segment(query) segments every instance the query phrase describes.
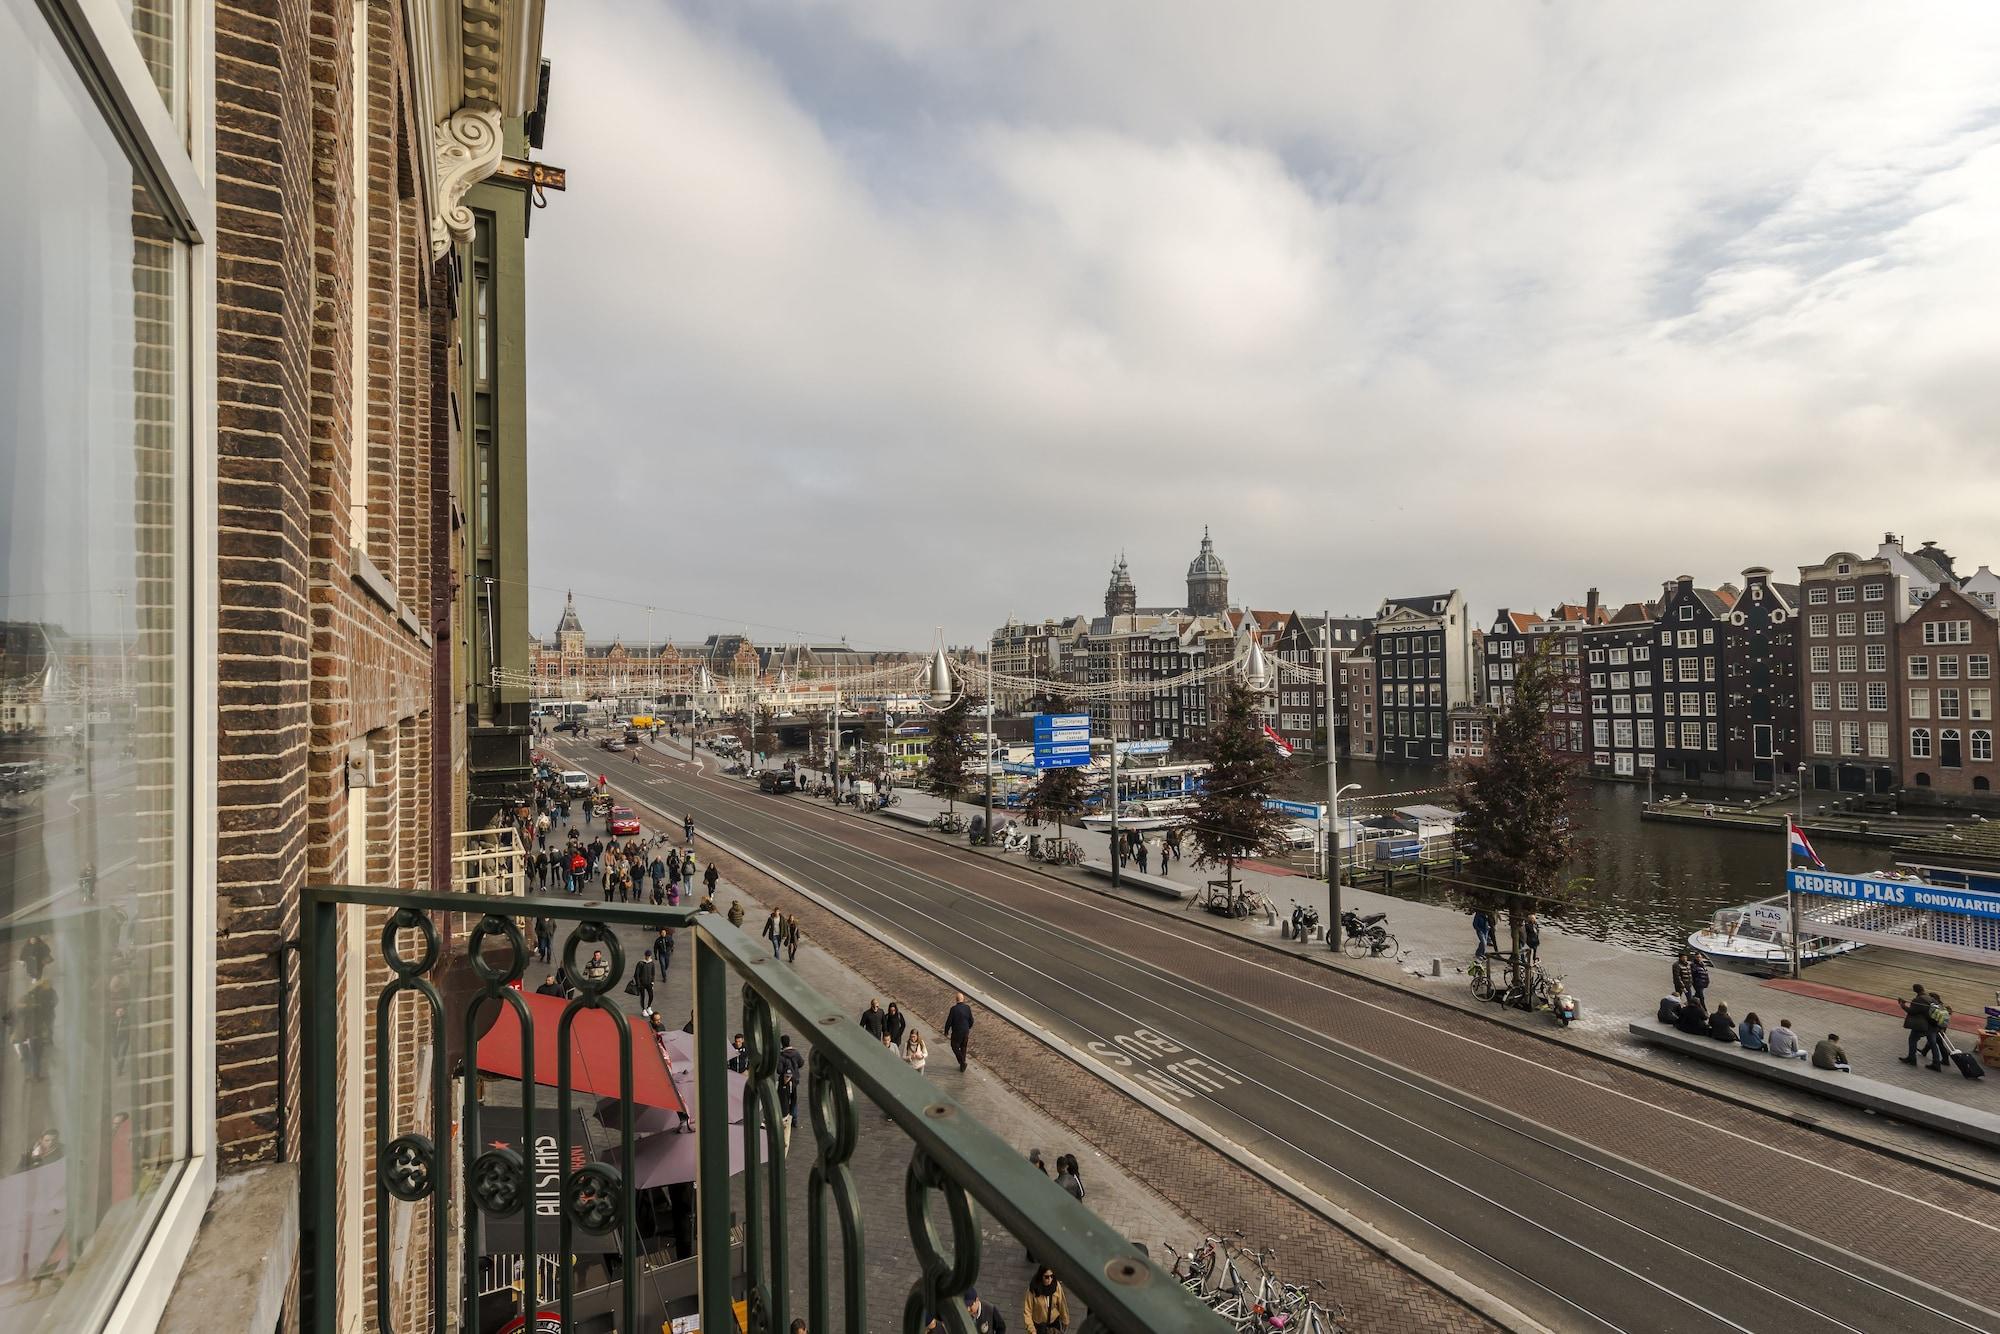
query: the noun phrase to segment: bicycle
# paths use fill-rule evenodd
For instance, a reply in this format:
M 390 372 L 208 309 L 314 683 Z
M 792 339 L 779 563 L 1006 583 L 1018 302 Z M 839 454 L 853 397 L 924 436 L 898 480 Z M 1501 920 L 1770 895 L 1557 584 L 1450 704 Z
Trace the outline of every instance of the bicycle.
M 1347 910 L 1341 915 L 1342 937 L 1341 949 L 1350 957 L 1358 960 L 1386 955 L 1399 958 L 1400 952 L 1399 940 L 1386 928 L 1386 914 L 1370 914 L 1365 918 Z
M 958 815 L 941 813 L 932 820 L 931 829 L 950 834 L 962 833 L 966 828 L 966 821 Z
M 1476 959 L 1468 966 L 1468 978 L 1471 992 L 1476 1000 L 1491 1000 L 1494 994 L 1494 986 L 1491 972 L 1484 960 Z

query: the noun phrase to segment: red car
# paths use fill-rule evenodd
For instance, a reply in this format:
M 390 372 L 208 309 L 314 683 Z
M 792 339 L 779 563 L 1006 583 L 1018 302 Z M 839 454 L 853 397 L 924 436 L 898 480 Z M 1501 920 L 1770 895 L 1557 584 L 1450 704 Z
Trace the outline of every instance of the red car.
M 632 836 L 640 833 L 640 821 L 636 814 L 629 808 L 621 806 L 613 806 L 608 819 L 608 831 L 615 836 Z

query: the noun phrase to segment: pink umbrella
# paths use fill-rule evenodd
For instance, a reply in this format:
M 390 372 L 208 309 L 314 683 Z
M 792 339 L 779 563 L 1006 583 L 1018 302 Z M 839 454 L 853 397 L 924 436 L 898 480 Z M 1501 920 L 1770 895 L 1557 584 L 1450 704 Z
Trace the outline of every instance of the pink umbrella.
M 628 1174 L 632 1187 L 645 1189 L 692 1182 L 696 1179 L 699 1137 L 692 1133 L 669 1132 L 645 1136 L 634 1143 L 634 1164 Z M 740 1173 L 744 1166 L 743 1135 L 733 1130 L 726 1135 L 729 1148 L 729 1171 L 732 1176 Z M 617 1164 L 620 1149 L 615 1146 L 599 1152 L 599 1159 Z M 759 1151 L 761 1156 L 763 1149 L 760 1136 Z

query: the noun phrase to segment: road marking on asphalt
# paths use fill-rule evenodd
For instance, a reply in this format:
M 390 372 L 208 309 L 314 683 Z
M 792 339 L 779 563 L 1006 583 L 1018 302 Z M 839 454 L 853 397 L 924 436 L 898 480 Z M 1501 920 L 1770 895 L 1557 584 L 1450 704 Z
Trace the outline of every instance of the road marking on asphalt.
M 890 867 L 903 874 L 919 880 L 927 881 L 942 888 L 954 893 L 977 893 L 977 891 L 967 889 L 963 886 L 942 879 L 927 871 L 901 863 L 892 858 L 881 855 L 846 839 L 838 838 L 796 821 L 782 818 L 771 812 L 760 812 L 756 813 L 766 816 L 771 824 L 780 828 L 791 830 L 796 836 L 822 841 L 845 852 L 850 856 L 859 859 L 879 863 Z M 1588 1141 L 1578 1141 L 1591 1150 L 1615 1161 L 1624 1162 L 1635 1171 L 1644 1173 L 1650 1176 L 1659 1176 L 1664 1180 L 1673 1181 L 1679 1186 L 1695 1194 L 1710 1199 L 1719 1205 L 1723 1205 L 1754 1218 L 1759 1218 L 1774 1228 L 1801 1236 L 1805 1235 L 1786 1225 L 1770 1219 L 1765 1219 L 1740 1205 L 1735 1204 L 1732 1202 L 1724 1201 L 1684 1182 L 1677 1182 L 1674 1178 L 1659 1174 L 1653 1170 L 1632 1162 L 1608 1151 L 1600 1149 L 1593 1145 L 1589 1145 Z M 1158 968 L 1142 960 L 1126 954 L 1121 951 L 1108 950 L 1071 933 L 1065 932 L 1064 934 L 1071 935 L 1081 947 L 1102 954 L 1108 958 L 1116 958 L 1123 962 L 1129 967 L 1144 974 L 1155 974 L 1160 976 L 1161 980 L 1165 981 L 1170 985 L 1178 986 L 1193 993 L 1195 988 L 1187 987 L 1176 979 L 1170 977 L 1161 972 Z M 920 845 L 928 848 L 934 852 L 945 854 L 945 859 L 956 863 L 970 865 L 977 869 L 994 875 L 998 878 L 1003 878 L 1018 883 L 1027 884 L 1039 892 L 1053 895 L 1054 892 L 1032 882 L 1023 880 L 1017 876 L 994 870 L 992 866 L 982 861 L 975 861 L 968 863 L 961 857 L 954 855 L 954 850 L 926 841 Z M 918 909 L 920 905 L 906 898 L 900 898 L 880 887 L 868 884 L 854 877 L 826 867 L 822 866 L 817 868 L 825 873 L 832 874 L 854 885 L 865 893 L 887 900 L 901 908 L 910 909 Z M 1263 1084 L 1259 1081 L 1251 1081 L 1259 1087 L 1265 1088 L 1281 1100 L 1294 1103 L 1309 1114 L 1317 1115 L 1331 1123 L 1338 1126 L 1349 1133 L 1360 1134 L 1351 1127 L 1346 1126 L 1330 1117 L 1326 1116 L 1324 1112 L 1317 1108 L 1308 1107 L 1306 1104 L 1299 1102 L 1280 1090 L 1275 1089 Z M 1410 1120 L 1410 1118 L 1404 1117 L 1390 1109 L 1357 1097 L 1356 1100 L 1370 1106 L 1375 1107 L 1384 1114 L 1406 1121 L 1420 1129 L 1425 1130 L 1461 1148 L 1475 1153 L 1479 1152 L 1463 1144 L 1452 1140 L 1441 1132 L 1423 1126 L 1419 1123 Z M 1155 1096 L 1172 1097 L 1177 1102 L 1186 1097 L 1199 1097 L 1193 1090 L 1177 1084 L 1169 1088 L 1148 1081 L 1147 1086 L 1155 1091 Z M 1378 1061 L 1384 1069 L 1375 1071 L 1377 1073 L 1388 1073 L 1393 1077 L 1399 1072 L 1410 1077 L 1401 1081 L 1420 1091 L 1430 1093 L 1434 1096 L 1439 1096 L 1431 1090 L 1424 1088 L 1418 1084 L 1411 1082 L 1412 1079 L 1422 1079 L 1426 1077 L 1418 1076 L 1413 1072 L 1401 1072 L 1400 1067 L 1395 1066 L 1392 1062 L 1382 1061 L 1378 1058 L 1369 1058 Z M 1028 914 L 1022 912 L 1011 905 L 1004 903 L 985 894 L 979 894 L 980 899 L 993 910 L 1000 913 L 1013 916 L 1018 919 L 1032 921 Z M 713 786 L 724 790 L 718 793 L 718 797 L 724 798 L 726 806 L 733 811 L 748 813 L 747 809 L 749 804 L 741 801 L 738 794 L 726 784 L 717 783 Z M 1346 1059 L 1357 1060 L 1356 1054 L 1352 1054 L 1333 1046 L 1329 1046 L 1319 1040 L 1323 1036 L 1310 1029 L 1306 1028 L 1302 1025 L 1291 1025 L 1310 1036 L 1315 1045 L 1328 1052 Z M 1331 1164 L 1326 1163 L 1310 1151 L 1292 1142 L 1281 1134 L 1274 1136 L 1282 1142 L 1286 1143 L 1301 1155 L 1314 1161 L 1319 1162 L 1329 1170 L 1340 1176 L 1345 1177 L 1352 1182 L 1353 1178 L 1349 1177 Z M 1203 990 L 1236 1006 L 1241 1010 L 1255 1010 L 1260 1013 L 1270 1014 L 1271 1012 L 1238 1000 L 1212 988 L 1203 988 Z M 825 813 L 814 811 L 814 815 L 833 815 L 832 819 L 826 822 L 835 825 L 843 831 L 866 830 L 870 828 L 867 824 L 857 825 L 832 813 Z M 1789 1246 L 1781 1238 L 1766 1236 L 1760 1238 L 1769 1244 L 1776 1245 L 1785 1249 L 1790 1249 L 1810 1261 L 1823 1264 L 1828 1263 L 1819 1257 L 1810 1255 Z M 1379 1009 L 1384 1008 L 1374 1003 L 1350 996 L 1333 988 L 1325 986 L 1314 981 L 1315 989 L 1325 991 L 1339 999 L 1354 1000 L 1361 1004 Z M 1698 1252 L 1676 1245 L 1670 1241 L 1666 1241 L 1668 1245 L 1699 1261 L 1710 1264 L 1711 1268 L 1716 1268 L 1719 1272 L 1726 1273 L 1730 1272 L 1727 1268 L 1708 1260 Z M 1233 962 L 1240 963 L 1248 963 L 1253 967 L 1263 968 L 1267 971 L 1275 972 L 1280 970 L 1271 969 L 1266 965 L 1243 959 L 1226 951 L 1219 950 L 1212 946 L 1202 945 L 1201 947 L 1213 953 L 1223 954 Z M 1017 960 L 1018 964 L 1030 972 L 1046 978 L 1059 987 L 1064 987 L 1070 990 L 1078 990 L 1073 987 L 1068 987 L 1061 979 L 1055 978 L 1025 961 Z M 771 833 L 767 832 L 764 837 L 771 840 L 785 856 L 792 857 L 809 856 L 811 854 L 798 849 L 785 847 L 782 843 L 778 843 Z M 1550 1231 L 1550 1235 L 1559 1237 L 1573 1245 L 1589 1254 L 1596 1255 L 1596 1252 L 1576 1241 L 1572 1238 L 1562 1237 L 1562 1235 L 1544 1227 L 1543 1231 Z M 1565 1150 L 1557 1145 L 1550 1144 L 1534 1136 L 1526 1136 L 1529 1138 L 1560 1153 L 1567 1153 L 1571 1156 L 1582 1157 L 1571 1150 Z M 1117 917 L 1121 922 L 1128 922 L 1132 920 L 1121 915 L 1112 913 L 1108 910 L 1099 908 L 1095 905 L 1085 904 L 1087 908 L 1104 915 Z M 1463 1098 L 1471 1102 L 1485 1103 L 1487 1101 L 1480 1098 L 1476 1095 L 1470 1094 L 1462 1090 L 1453 1090 L 1457 1097 Z M 718 822 L 730 828 L 739 830 L 744 833 L 753 835 L 757 832 L 736 824 L 731 821 L 718 819 Z M 1615 1261 L 1603 1256 L 1599 1256 L 1605 1263 L 1634 1274 L 1650 1284 L 1650 1280 L 1644 1280 L 1642 1276 Z M 1939 1312 L 1927 1307 L 1923 1307 L 1923 1303 L 1911 1302 L 1923 1309 L 1933 1310 L 1933 1314 L 1937 1314 L 1956 1323 L 1965 1324 L 1956 1317 L 1943 1312 Z M 1811 1312 L 1815 1317 L 1844 1328 L 1848 1327 L 1822 1312 Z M 1299 1067 L 1298 1072 L 1330 1089 L 1334 1087 L 1319 1079 L 1311 1072 Z M 1205 1074 L 1207 1069 L 1221 1069 L 1211 1062 L 1207 1062 L 1204 1058 L 1194 1058 L 1202 1061 L 1202 1066 L 1195 1068 L 1199 1072 Z M 1567 1192 L 1561 1192 L 1559 1188 L 1552 1185 L 1547 1188 L 1557 1190 L 1575 1201 L 1587 1209 L 1595 1209 L 1590 1205 Z M 1917 1201 L 1956 1217 L 1966 1217 L 1939 1205 L 1931 1204 L 1927 1201 Z M 1840 1248 L 1819 1238 L 1810 1238 L 1814 1244 L 1832 1250 L 1839 1251 Z M 1840 1169 L 1829 1168 L 1828 1170 L 1851 1180 L 1866 1180 Z M 1457 1110 L 1475 1115 L 1482 1115 L 1476 1106 L 1457 1105 Z M 1698 1212 L 1707 1212 L 1691 1201 L 1678 1199 L 1674 1201 L 1684 1207 L 1693 1207 Z M 1088 1003 L 1101 1006 L 1103 1003 L 1095 998 L 1084 995 L 1080 990 L 1076 993 Z M 1441 1231 L 1447 1231 L 1429 1220 L 1417 1219 L 1423 1226 Z M 932 972 L 940 972 L 944 971 L 927 959 L 920 959 Z M 1073 1019 L 1065 1017 L 1064 1022 L 1074 1027 L 1081 1028 L 1087 1033 L 1088 1029 Z M 1525 1133 L 1517 1127 L 1495 1121 L 1513 1133 Z M 1377 1143 L 1379 1147 L 1386 1149 L 1390 1152 L 1396 1152 L 1365 1135 L 1360 1135 L 1361 1138 L 1372 1143 Z M 1504 1114 L 1511 1119 L 1527 1119 L 1518 1114 L 1507 1110 Z M 1134 1035 L 1135 1039 L 1142 1048 L 1146 1047 L 1145 1039 L 1136 1039 L 1136 1032 L 1152 1032 L 1149 1030 L 1137 1030 Z M 1505 1212 L 1513 1213 L 1514 1211 L 1498 1201 L 1492 1201 Z M 1138 995 L 1128 988 L 1113 982 L 1112 986 L 1117 986 L 1119 990 L 1126 991 L 1130 994 Z M 1862 1282 L 1870 1282 L 1870 1284 L 1887 1293 L 1892 1292 L 1878 1284 L 1874 1284 L 1863 1277 Z M 1669 1193 L 1660 1191 L 1656 1187 L 1648 1187 L 1670 1199 L 1676 1198 Z M 1543 1127 L 1553 1134 L 1561 1135 L 1565 1138 L 1572 1138 L 1562 1133 L 1551 1128 Z M 1900 1293 L 1892 1293 L 1897 1299 L 1907 1301 L 1912 1300 Z M 1117 1043 L 1118 1050 L 1131 1051 L 1130 1047 L 1122 1043 Z M 1092 1045 L 1092 1056 L 1100 1055 L 1094 1047 L 1103 1045 L 1099 1042 Z M 1601 1170 L 1611 1171 L 1599 1162 L 1591 1164 Z M 1354 1184 L 1365 1191 L 1370 1190 L 1367 1186 L 1355 1180 Z M 1981 1226 L 1991 1226 L 1974 1219 L 1968 1218 L 1964 1221 L 1974 1222 Z M 1683 1114 L 1673 1112 L 1669 1109 L 1659 1108 L 1654 1110 L 1667 1111 L 1672 1115 L 1679 1116 Z M 1529 1278 L 1525 1275 L 1521 1275 L 1523 1280 L 1532 1284 L 1536 1281 Z M 1162 928 L 1154 927 L 1149 923 L 1145 923 L 1150 929 L 1159 930 L 1166 934 Z M 1717 1319 L 1726 1321 L 1725 1317 L 1715 1316 L 1713 1312 L 1705 1312 Z M 1411 1158 L 1411 1164 L 1422 1168 L 1422 1164 Z M 1445 1101 L 1448 1105 L 1452 1103 L 1452 1099 L 1440 1097 L 1440 1101 Z M 1790 1299 L 1783 1294 L 1775 1294 L 1789 1303 Z M 1282 974 L 1293 980 L 1301 980 L 1288 973 Z M 1487 1103 L 1488 1106 L 1493 1106 L 1496 1112 L 1504 1111 L 1495 1105 Z M 1065 896 L 1065 902 L 1082 902 L 1078 900 L 1070 899 Z M 1721 1221 L 1730 1222 L 1741 1229 L 1742 1224 L 1734 1224 L 1732 1220 L 1718 1220 Z M 1752 1235 L 1759 1235 L 1750 1229 L 1743 1228 Z M 1648 1103 L 1643 1103 L 1643 1100 L 1633 1099 L 1641 1102 L 1645 1105 L 1651 1107 L 1655 1105 Z M 1703 1123 L 1706 1128 L 1712 1131 L 1716 1128 Z M 1523 1219 L 1532 1225 L 1536 1225 L 1532 1219 Z M 1287 1022 L 1280 1016 L 1272 1015 L 1282 1022 Z M 1185 944 L 1180 937 L 1176 936 L 1172 938 Z M 1214 1084 L 1215 1089 L 1223 1088 L 1222 1084 Z M 1623 1175 L 1614 1171 L 1611 1175 L 1616 1176 Z M 755 860 L 746 856 L 744 860 L 749 861 Z M 1268 1128 L 1260 1127 L 1260 1129 L 1265 1129 L 1267 1133 L 1271 1133 Z M 1397 1157 L 1408 1157 L 1397 1152 Z M 1461 1244 L 1472 1244 L 1460 1239 Z M 1434 1025 L 1424 1024 L 1425 1027 L 1437 1027 Z M 1158 1051 L 1158 1047 L 1151 1047 L 1150 1050 Z M 985 948 L 991 948 L 990 942 L 985 945 Z M 885 832 L 878 828 L 875 832 L 879 833 Z M 1036 923 L 1046 929 L 1046 924 Z M 1493 1120 L 1492 1116 L 1488 1116 L 1484 1119 Z M 895 831 L 885 831 L 900 833 L 900 829 Z M 1355 1096 L 1350 1091 L 1346 1091 L 1351 1096 Z M 1496 1263 L 1506 1264 L 1496 1259 Z M 1629 1098 L 1632 1095 L 1619 1095 Z M 1644 1185 L 1643 1181 L 1634 1183 Z M 1530 1118 L 1528 1124 L 1534 1124 Z M 1734 1134 L 1734 1132 L 1723 1132 L 1727 1134 Z M 963 931 L 956 934 L 965 935 Z M 905 949 L 906 954 L 912 951 Z M 1587 1157 L 1582 1161 L 1590 1161 Z M 1191 1080 L 1190 1083 L 1200 1082 Z M 1738 1138 L 1747 1138 L 1739 1135 Z M 1600 1209 L 1595 1212 L 1604 1212 Z M 1154 1074 L 1157 1078 L 1157 1070 Z M 1234 1082 L 1242 1082 L 1240 1079 Z M 1537 1283 L 1536 1286 L 1544 1286 Z M 1511 1265 L 1506 1268 L 1512 1269 Z M 1370 1191 L 1371 1194 L 1378 1193 Z M 794 883 L 795 888 L 799 887 Z M 1502 1053 L 1510 1055 L 1512 1053 Z M 1809 1310 L 1811 1308 L 1801 1308 Z M 1574 1075 L 1569 1077 L 1576 1078 Z M 1868 1184 L 1877 1184 L 1872 1182 Z M 972 939 L 968 936 L 968 940 Z M 1365 1062 L 1360 1062 L 1365 1065 Z

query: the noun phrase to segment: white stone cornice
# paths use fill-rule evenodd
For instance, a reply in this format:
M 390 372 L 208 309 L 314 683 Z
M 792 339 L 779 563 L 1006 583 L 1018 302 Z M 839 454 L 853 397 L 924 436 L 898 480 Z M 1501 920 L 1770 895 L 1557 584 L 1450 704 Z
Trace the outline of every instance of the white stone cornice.
M 466 193 L 476 183 L 491 175 L 501 160 L 503 146 L 499 110 L 490 108 L 462 107 L 436 127 L 431 245 L 434 260 L 443 258 L 455 242 L 471 240 L 475 220 L 463 201 Z

